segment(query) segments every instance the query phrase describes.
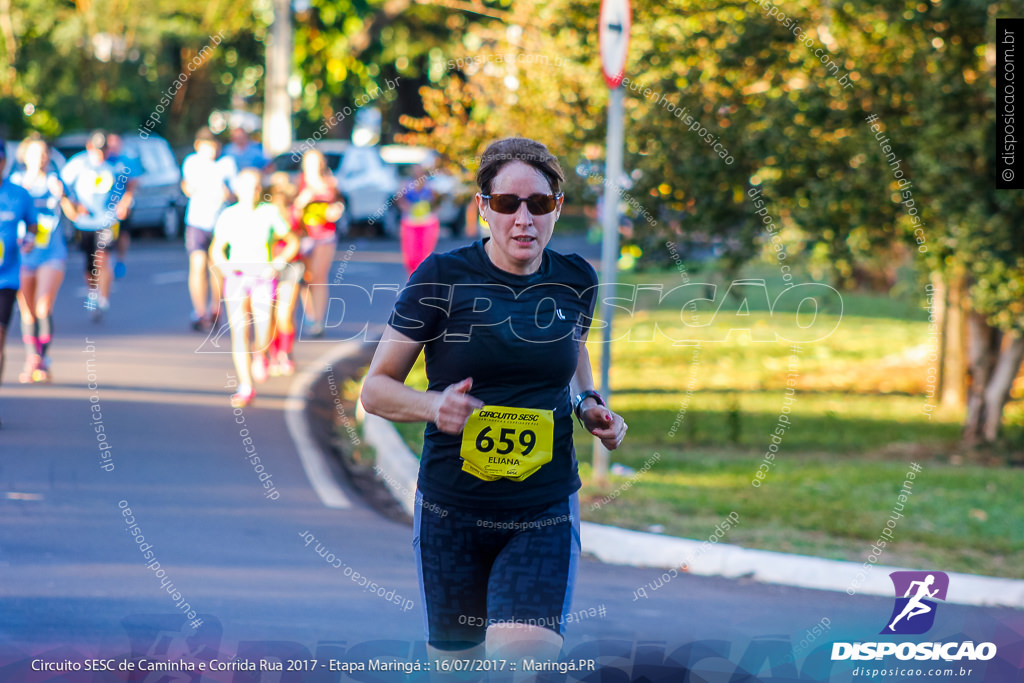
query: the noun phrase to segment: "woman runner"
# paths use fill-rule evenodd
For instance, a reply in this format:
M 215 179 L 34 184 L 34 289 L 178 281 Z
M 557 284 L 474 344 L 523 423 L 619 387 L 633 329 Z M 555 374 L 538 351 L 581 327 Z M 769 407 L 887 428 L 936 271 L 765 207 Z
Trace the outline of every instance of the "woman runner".
M 585 342 L 596 298 L 597 273 L 582 257 L 546 249 L 561 208 L 563 173 L 556 158 L 540 143 L 519 137 L 493 142 L 485 151 L 477 175 L 479 208 L 490 225 L 490 237 L 450 252 L 426 257 L 400 295 L 368 371 L 360 399 L 367 411 L 394 421 L 427 421 L 419 474 L 414 539 L 431 655 L 441 658 L 518 657 L 558 658 L 571 601 L 580 549 L 577 464 L 572 442 L 573 415 L 610 450 L 620 446 L 627 426 L 595 392 Z M 429 389 L 422 393 L 403 384 L 421 350 L 425 353 Z
M 239 202 L 224 210 L 217 220 L 210 252 L 211 261 L 224 277 L 224 296 L 231 336 L 233 361 L 238 377 L 237 391 L 231 398 L 232 407 L 247 406 L 254 398 L 253 382 L 266 381 L 268 368 L 267 356 L 277 269 L 282 268 L 296 254 L 298 242 L 274 205 L 260 203 L 262 190 L 260 172 L 254 169 L 245 169 L 237 175 L 234 186 Z M 277 257 L 270 259 L 271 239 L 281 239 L 287 244 Z M 251 341 L 249 331 L 250 321 L 253 331 Z
M 398 201 L 402 214 L 400 225 L 400 238 L 403 261 L 409 276 L 435 248 L 439 237 L 440 225 L 438 217 L 433 210 L 434 194 L 427 182 L 430 177 L 422 166 L 417 166 L 414 172 L 416 176 L 403 188 Z
M 333 261 L 336 249 L 336 225 L 344 210 L 344 205 L 340 200 L 336 180 L 328 171 L 327 163 L 322 153 L 316 149 L 309 149 L 302 157 L 302 172 L 298 186 L 299 192 L 295 200 L 295 211 L 312 244 L 306 264 L 306 279 L 307 285 L 303 299 L 305 323 L 314 338 L 323 335 L 323 319 L 326 312 L 327 292 L 327 280 Z
M 68 252 L 65 240 L 62 201 L 73 211 L 58 173 L 49 171 L 50 152 L 48 144 L 39 136 L 30 136 L 19 146 L 18 156 L 25 168 L 11 173 L 11 182 L 26 189 L 34 200 L 38 221 L 34 249 L 22 257 L 18 298 L 21 319 L 22 337 L 26 350 L 26 363 L 18 379 L 22 383 L 51 381 L 47 353 L 53 334 L 52 310 L 64 276 Z

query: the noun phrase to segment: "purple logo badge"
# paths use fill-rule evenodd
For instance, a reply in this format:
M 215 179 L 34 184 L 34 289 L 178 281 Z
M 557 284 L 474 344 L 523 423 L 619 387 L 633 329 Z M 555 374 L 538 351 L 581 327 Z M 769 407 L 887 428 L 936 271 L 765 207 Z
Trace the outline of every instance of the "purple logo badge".
M 935 571 L 897 571 L 890 574 L 895 590 L 895 604 L 887 626 L 879 633 L 884 634 L 896 634 L 913 635 L 926 633 L 933 625 L 937 603 L 934 600 L 945 600 L 947 595 L 949 580 L 945 572 Z

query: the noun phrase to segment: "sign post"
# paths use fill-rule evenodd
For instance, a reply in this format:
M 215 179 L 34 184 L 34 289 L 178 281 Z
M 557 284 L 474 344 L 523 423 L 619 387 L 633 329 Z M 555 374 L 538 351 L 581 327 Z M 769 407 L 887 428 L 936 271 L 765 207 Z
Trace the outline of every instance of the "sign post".
M 601 282 L 606 285 L 616 282 L 619 251 L 618 231 L 619 223 L 618 210 L 622 171 L 624 123 L 622 82 L 628 48 L 631 19 L 629 0 L 602 0 L 599 22 L 599 48 L 604 78 L 610 89 L 609 97 L 602 223 L 603 230 Z M 613 307 L 602 297 L 600 318 L 604 321 L 602 341 L 600 388 L 606 400 L 610 398 L 611 390 L 609 380 L 611 356 L 612 323 Z M 607 481 L 609 453 L 600 441 L 594 440 L 593 467 L 595 484 L 602 485 Z
M 265 106 L 262 143 L 266 153 L 271 156 L 288 151 L 292 143 L 292 101 L 288 91 L 288 82 L 291 71 L 293 47 L 291 4 L 290 0 L 273 0 L 274 16 L 270 40 L 266 50 L 266 73 Z

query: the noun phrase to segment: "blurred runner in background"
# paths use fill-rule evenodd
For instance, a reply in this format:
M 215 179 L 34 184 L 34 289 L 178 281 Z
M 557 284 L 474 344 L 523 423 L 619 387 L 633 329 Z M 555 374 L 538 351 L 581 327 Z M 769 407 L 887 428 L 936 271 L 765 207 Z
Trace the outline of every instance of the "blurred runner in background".
M 125 221 L 130 214 L 138 184 L 137 178 L 144 173 L 140 159 L 124 155 L 123 140 L 119 134 L 111 133 L 108 137 L 108 162 L 114 167 L 116 175 L 128 178 L 122 189 L 118 191 L 118 184 L 115 183 L 115 198 L 120 201 L 121 195 L 127 195 L 128 211 L 125 217 Z M 122 278 L 126 272 L 126 257 L 128 248 L 130 244 L 130 230 L 121 230 L 117 238 L 117 258 L 114 264 L 114 275 L 116 279 Z
M 236 125 L 231 128 L 230 136 L 231 142 L 223 148 L 223 157 L 232 158 L 236 169 L 255 168 L 263 172 L 268 165 L 269 161 L 265 155 L 261 144 L 253 142 L 248 131 L 240 125 Z
M 298 241 L 275 207 L 262 202 L 261 173 L 256 169 L 245 169 L 236 176 L 234 186 L 239 202 L 224 210 L 217 219 L 210 253 L 212 261 L 224 278 L 224 302 L 227 309 L 232 345 L 232 357 L 238 377 L 237 391 L 231 398 L 232 407 L 241 407 L 250 404 L 255 395 L 252 382 L 265 382 L 268 372 L 267 352 L 271 330 L 272 311 L 277 272 L 294 257 L 298 249 Z M 286 242 L 284 250 L 271 260 L 270 245 L 273 238 Z M 253 329 L 252 340 L 249 331 L 250 324 Z
M 20 282 L 20 252 L 29 253 L 33 248 L 36 235 L 36 213 L 33 199 L 25 189 L 6 179 L 0 183 L 0 379 L 3 374 L 6 335 Z M 0 138 L 0 177 L 6 164 L 6 142 Z M 18 234 L 23 224 L 25 232 L 23 237 Z
M 440 225 L 438 217 L 433 211 L 434 194 L 427 183 L 428 174 L 424 168 L 418 166 L 415 170 L 416 177 L 406 185 L 400 193 L 398 203 L 402 213 L 400 228 L 401 251 L 408 276 L 434 251 L 438 240 Z
M 94 321 L 99 321 L 109 308 L 109 298 L 113 277 L 113 268 L 108 252 L 116 243 L 120 230 L 120 222 L 126 217 L 132 201 L 131 194 L 125 191 L 129 179 L 125 174 L 118 175 L 115 167 L 107 161 L 108 137 L 104 131 L 97 130 L 90 134 L 85 150 L 70 159 L 61 171 L 61 177 L 74 203 L 75 215 L 71 216 L 80 238 L 81 248 L 86 255 L 85 278 L 89 292 L 86 306 L 91 310 Z
M 290 181 L 286 173 L 281 172 L 271 175 L 270 201 L 278 210 L 283 220 L 288 224 L 300 245 L 300 251 L 278 272 L 275 306 L 275 323 L 269 350 L 269 374 L 273 376 L 294 374 L 294 364 L 291 356 L 295 334 L 295 323 L 294 318 L 299 290 L 305 270 L 303 247 L 312 248 L 312 240 L 306 236 L 304 225 L 298 220 L 293 207 L 297 189 Z M 277 239 L 272 246 L 271 255 L 276 258 L 287 250 L 287 241 Z
M 310 149 L 304 153 L 301 164 L 302 170 L 294 207 L 296 214 L 306 233 L 308 240 L 303 251 L 308 253 L 306 264 L 306 278 L 307 286 L 303 300 L 304 310 L 304 324 L 311 336 L 318 337 L 323 335 L 323 319 L 326 312 L 328 275 L 332 266 L 336 248 L 336 225 L 344 210 L 337 187 L 336 179 L 330 174 L 323 154 L 318 149 Z
M 185 158 L 182 168 L 182 189 L 187 198 L 185 244 L 189 259 L 188 286 L 192 304 L 191 325 L 196 331 L 210 328 L 219 316 L 222 287 L 222 281 L 218 272 L 210 267 L 209 250 L 213 240 L 213 232 L 216 221 L 231 195 L 229 184 L 237 172 L 233 158 L 225 156 L 218 159 L 220 144 L 208 127 L 198 130 L 194 144 L 195 152 Z
M 18 378 L 21 383 L 50 381 L 49 364 L 46 356 L 53 334 L 52 310 L 64 277 L 68 252 L 65 240 L 62 203 L 69 204 L 63 184 L 57 173 L 49 171 L 50 152 L 47 142 L 38 135 L 33 135 L 22 142 L 18 149 L 18 158 L 24 169 L 13 172 L 10 177 L 11 182 L 26 189 L 33 199 L 37 217 L 37 231 L 33 250 L 22 257 L 18 300 L 21 318 L 22 337 L 26 350 L 26 363 Z

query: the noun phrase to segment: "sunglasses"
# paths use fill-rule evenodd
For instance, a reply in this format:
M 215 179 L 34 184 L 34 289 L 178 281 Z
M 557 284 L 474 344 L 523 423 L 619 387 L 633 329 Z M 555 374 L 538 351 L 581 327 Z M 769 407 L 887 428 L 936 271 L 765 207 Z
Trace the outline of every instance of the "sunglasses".
M 554 195 L 535 194 L 523 199 L 514 194 L 480 194 L 481 198 L 487 200 L 491 209 L 500 214 L 513 214 L 517 212 L 521 203 L 525 201 L 528 211 L 533 215 L 544 215 L 556 210 L 557 200 L 563 197 L 563 193 L 560 192 Z

